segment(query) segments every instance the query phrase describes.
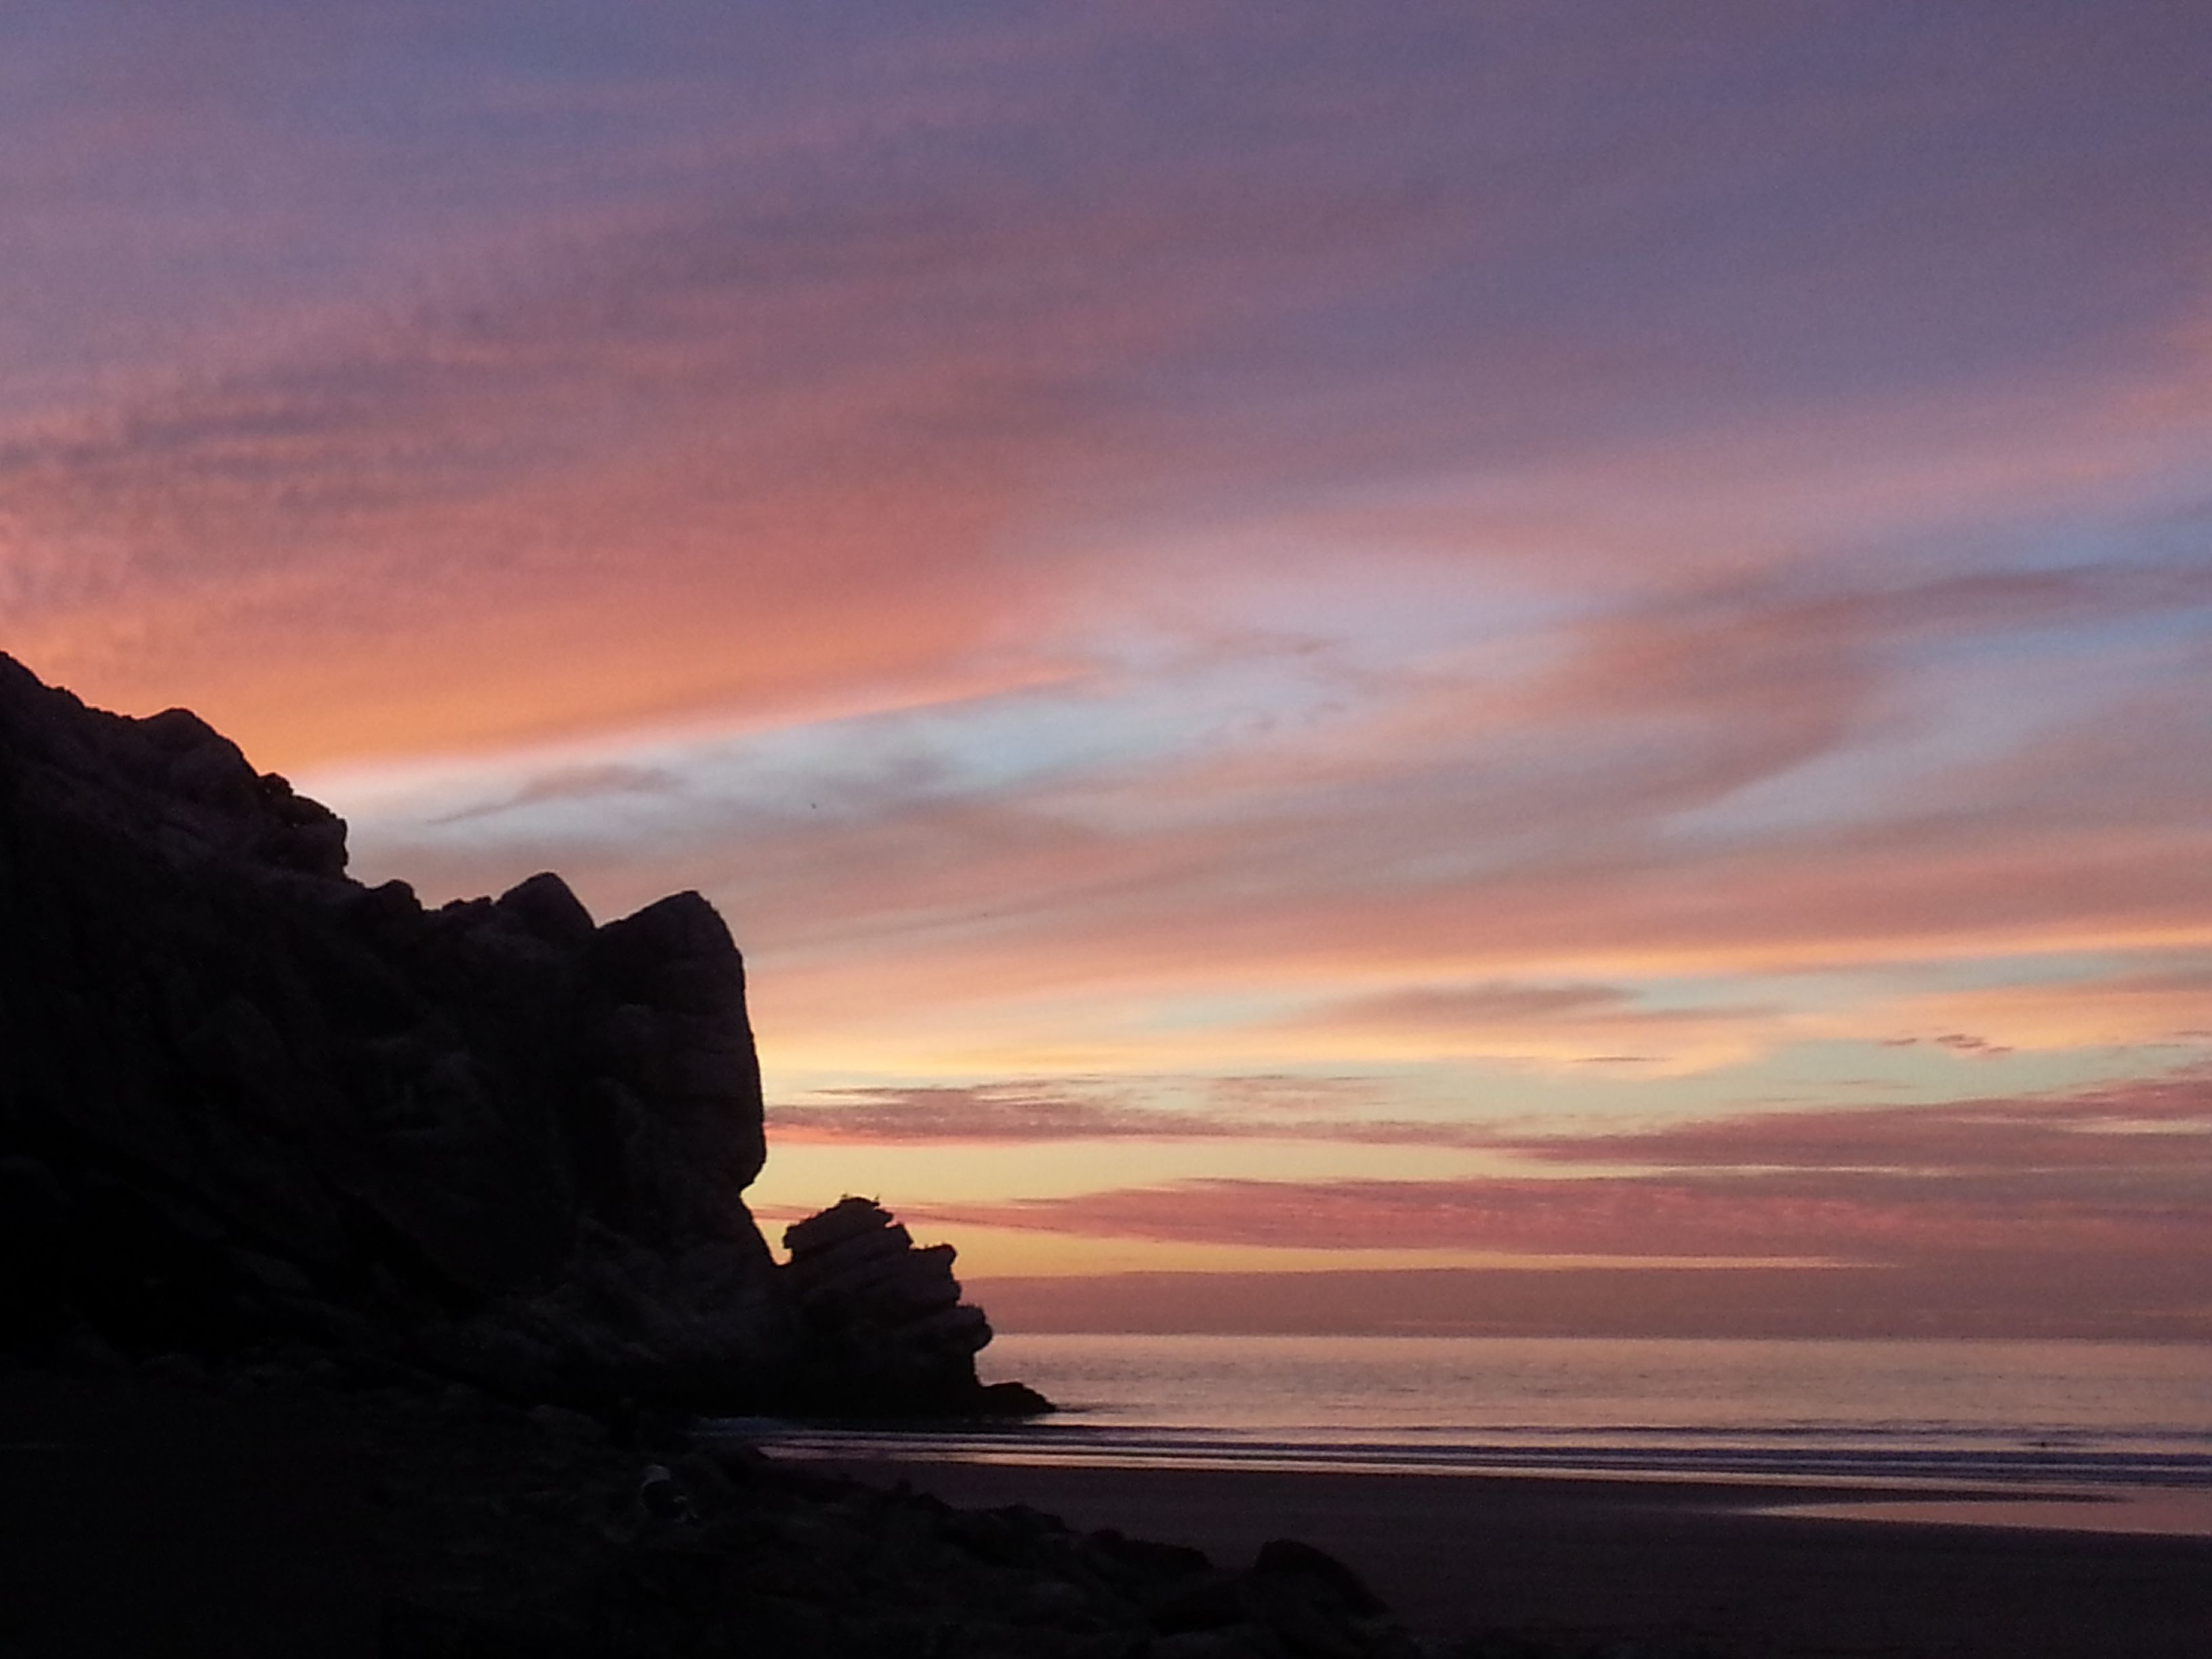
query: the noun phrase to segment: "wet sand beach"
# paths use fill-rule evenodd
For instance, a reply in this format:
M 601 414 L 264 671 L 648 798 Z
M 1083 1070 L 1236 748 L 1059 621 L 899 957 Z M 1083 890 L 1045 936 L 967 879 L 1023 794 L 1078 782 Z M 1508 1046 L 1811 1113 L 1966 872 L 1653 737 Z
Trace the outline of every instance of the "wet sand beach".
M 1273 1536 L 1299 1537 L 1346 1559 L 1416 1632 L 1439 1638 L 1511 1632 L 1574 1652 L 1604 1642 L 1669 1640 L 1747 1659 L 2088 1659 L 2089 1655 L 2171 1659 L 2212 1654 L 2212 1539 L 1838 1519 L 1770 1513 L 1769 1506 L 1796 1499 L 1834 1503 L 1836 1489 L 1543 1478 L 843 1462 L 836 1468 L 879 1483 L 904 1479 L 961 1504 L 1031 1504 L 1084 1526 L 1192 1542 L 1232 1563 Z

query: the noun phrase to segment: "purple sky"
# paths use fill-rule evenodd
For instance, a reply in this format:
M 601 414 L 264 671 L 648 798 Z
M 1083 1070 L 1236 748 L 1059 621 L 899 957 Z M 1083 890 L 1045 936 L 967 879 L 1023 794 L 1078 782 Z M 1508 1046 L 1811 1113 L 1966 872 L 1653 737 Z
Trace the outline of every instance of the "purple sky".
M 450 897 L 559 867 L 603 915 L 684 886 L 714 897 L 744 946 L 779 1130 L 757 1202 L 778 1216 L 866 1190 L 955 1237 L 975 1275 L 1479 1268 L 1893 1273 L 1960 1330 L 2109 1315 L 2112 1285 L 2212 1283 L 2212 16 L 2201 4 L 1785 3 L 870 5 L 31 3 L 0 22 L 0 646 L 94 702 L 140 712 L 188 703 L 352 819 L 357 872 Z M 2129 1328 L 2212 1334 L 2212 1297 L 2159 1289 Z

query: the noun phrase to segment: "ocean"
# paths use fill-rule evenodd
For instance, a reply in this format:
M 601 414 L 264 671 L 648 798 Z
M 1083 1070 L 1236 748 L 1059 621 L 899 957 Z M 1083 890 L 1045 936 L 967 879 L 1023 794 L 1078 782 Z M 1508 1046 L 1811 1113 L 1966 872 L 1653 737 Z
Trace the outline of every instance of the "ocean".
M 1765 1340 L 1070 1334 L 1004 1334 L 983 1356 L 986 1379 L 1017 1378 L 1040 1389 L 1064 1409 L 1036 1422 L 939 1431 L 866 1433 L 796 1424 L 746 1425 L 774 1452 L 801 1456 L 886 1456 L 1022 1463 L 1628 1478 L 1952 1491 L 1984 1495 L 1971 1519 L 2138 1530 L 2212 1532 L 2212 1346 L 2102 1342 Z M 1943 1505 L 1920 1504 L 1917 1515 L 1941 1520 Z

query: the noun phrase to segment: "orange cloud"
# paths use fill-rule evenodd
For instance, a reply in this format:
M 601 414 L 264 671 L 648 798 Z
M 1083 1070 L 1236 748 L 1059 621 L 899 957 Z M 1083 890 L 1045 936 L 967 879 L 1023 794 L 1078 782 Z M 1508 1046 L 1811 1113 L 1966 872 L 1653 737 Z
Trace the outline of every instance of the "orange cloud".
M 1925 997 L 1882 1011 L 1892 1025 L 1923 1031 L 1943 1025 L 1961 1026 L 2008 1050 L 2212 1042 L 2212 969 L 2193 964 L 2141 968 L 2060 981 L 2003 985 Z

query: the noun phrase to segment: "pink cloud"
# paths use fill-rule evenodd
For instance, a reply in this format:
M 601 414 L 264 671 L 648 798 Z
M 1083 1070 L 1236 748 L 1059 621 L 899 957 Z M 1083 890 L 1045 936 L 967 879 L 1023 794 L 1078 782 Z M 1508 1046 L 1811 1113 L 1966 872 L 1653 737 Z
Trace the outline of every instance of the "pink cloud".
M 838 1091 L 837 1103 L 777 1105 L 769 1110 L 769 1132 L 780 1139 L 1016 1142 L 1100 1139 L 1213 1137 L 1238 1133 L 1220 1117 L 1132 1105 L 1117 1097 L 1121 1091 L 1095 1085 L 1080 1092 L 1076 1085 L 1036 1083 L 854 1088 Z
M 2082 1194 L 2104 1191 L 2106 1176 L 2140 1176 L 2147 1194 L 2212 1176 L 2212 1079 L 2197 1068 L 2178 1074 L 2033 1096 L 1968 1098 L 1942 1103 L 1753 1113 L 1611 1131 L 1577 1127 L 1545 1133 L 1488 1122 L 1395 1119 L 1349 1113 L 1342 1092 L 1293 1094 L 1296 1106 L 1334 1106 L 1328 1115 L 1249 1109 L 1246 1079 L 1173 1080 L 1205 1083 L 1218 1103 L 1192 1109 L 1142 1105 L 1146 1080 L 1133 1078 L 845 1089 L 830 1101 L 773 1107 L 770 1132 L 781 1138 L 902 1143 L 945 1140 L 994 1143 L 1097 1139 L 1275 1139 L 1483 1149 L 1553 1165 L 1641 1170 L 1613 1179 L 1622 1193 L 1680 1188 L 1702 1200 L 1763 1190 L 1779 1191 L 1799 1178 L 1833 1179 L 1839 1191 L 1995 1190 L 2007 1181 L 2063 1200 L 2069 1177 L 2078 1177 Z M 1576 1183 L 1547 1179 L 1513 1189 L 1571 1202 Z
M 479 747 L 683 718 L 780 719 L 1031 680 L 1080 654 L 1036 637 L 1051 573 L 1013 546 L 1051 491 L 1099 489 L 1162 454 L 1120 383 L 1232 316 L 1303 306 L 1365 279 L 1432 210 L 1374 191 L 1346 192 L 1329 212 L 1237 195 L 1231 180 L 1173 197 L 1133 186 L 1077 204 L 979 173 L 887 201 L 867 186 L 868 118 L 763 158 L 759 182 L 653 191 L 617 208 L 544 205 L 466 280 L 419 283 L 380 307 L 335 305 L 280 349 L 152 377 L 154 386 L 21 426 L 0 442 L 0 506 L 16 535 L 0 559 L 17 652 L 91 697 L 130 708 L 190 700 L 270 763 Z M 821 166 L 854 195 L 832 210 L 798 184 Z
M 1030 1228 L 1097 1237 L 1306 1249 L 1480 1251 L 1569 1257 L 1907 1261 L 1941 1253 L 2036 1251 L 2179 1255 L 2212 1265 L 2212 1221 L 2200 1199 L 2212 1162 L 2200 1155 L 2178 1170 L 2145 1160 L 2129 1170 L 1987 1176 L 1835 1170 L 1344 1182 L 1182 1182 L 1059 1199 L 912 1207 L 935 1224 Z
M 1223 1331 L 1226 1332 L 1556 1336 L 1876 1337 L 1948 1336 L 2200 1341 L 2212 1335 L 2212 1303 L 2206 1302 L 2200 1261 L 2127 1256 L 2100 1260 L 2028 1253 L 2021 1255 L 1952 1257 L 1882 1267 L 1577 1267 L 1218 1273 L 1187 1272 L 971 1280 L 967 1287 L 1003 1331 Z
M 2008 1173 L 2060 1176 L 2069 1170 L 2139 1170 L 2154 1182 L 2212 1175 L 2212 1079 L 2199 1067 L 2181 1073 L 2031 1097 L 1984 1097 L 1910 1105 L 1746 1115 L 1615 1133 L 1510 1137 L 1508 1144 L 1525 1155 L 1555 1163 L 1713 1170 L 1770 1169 L 1963 1176 Z

